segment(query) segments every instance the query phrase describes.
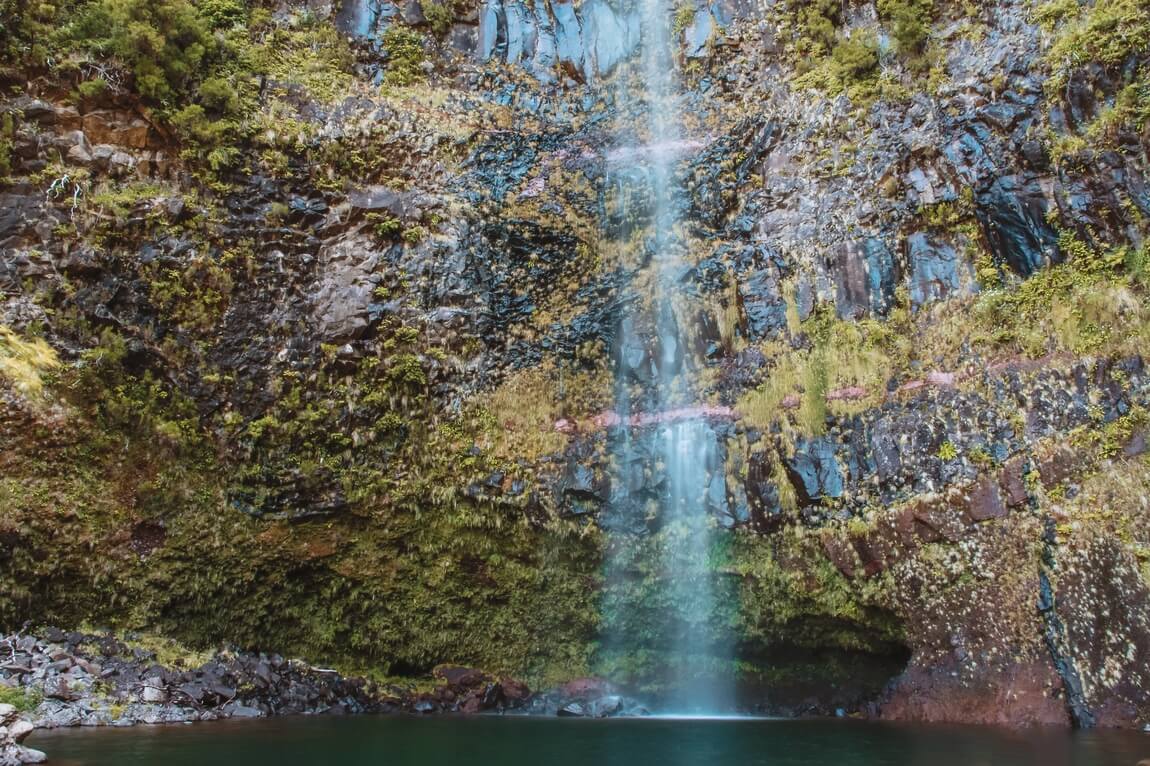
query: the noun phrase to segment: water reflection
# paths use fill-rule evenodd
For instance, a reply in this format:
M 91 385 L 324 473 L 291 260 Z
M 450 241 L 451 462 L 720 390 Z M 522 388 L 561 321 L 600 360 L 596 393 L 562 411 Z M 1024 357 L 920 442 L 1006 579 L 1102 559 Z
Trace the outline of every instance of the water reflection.
M 917 726 L 831 721 L 699 720 L 664 719 L 599 721 L 513 718 L 435 719 L 361 717 L 243 722 L 37 734 L 29 744 L 48 751 L 53 763 L 80 766 L 202 766 L 290 766 L 312 764 L 408 766 L 492 766 L 528 762 L 554 766 L 623 765 L 694 766 L 1087 766 L 1133 766 L 1150 755 L 1150 736 L 1141 733 L 1032 729 L 1017 732 L 992 728 Z

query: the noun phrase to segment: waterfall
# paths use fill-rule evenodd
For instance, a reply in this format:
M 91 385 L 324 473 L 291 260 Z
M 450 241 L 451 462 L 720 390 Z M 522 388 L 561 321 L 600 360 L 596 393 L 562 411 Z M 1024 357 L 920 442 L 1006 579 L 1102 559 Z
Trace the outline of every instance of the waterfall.
M 373 0 L 342 0 L 337 15 L 337 26 L 345 32 L 358 37 L 367 38 L 372 35 L 379 12 L 377 7 Z
M 619 489 L 612 494 L 613 508 L 603 523 L 607 531 L 605 653 L 631 657 L 632 666 L 653 655 L 662 675 L 656 706 L 661 713 L 694 714 L 732 713 L 733 697 L 728 676 L 729 653 L 717 638 L 720 606 L 711 560 L 716 522 L 709 510 L 726 507 L 726 492 L 717 436 L 697 405 L 696 373 L 702 363 L 692 351 L 692 325 L 678 281 L 687 264 L 687 249 L 678 232 L 676 166 L 695 145 L 680 135 L 680 106 L 670 8 L 664 0 L 640 0 L 642 38 L 639 66 L 640 93 L 623 85 L 616 92 L 620 115 L 641 107 L 645 115 L 639 145 L 627 145 L 634 124 L 619 129 L 620 144 L 611 154 L 622 178 L 641 178 L 646 194 L 637 204 L 620 182 L 620 205 L 643 208 L 619 210 L 624 221 L 649 221 L 645 249 L 649 278 L 635 280 L 645 294 L 621 324 L 617 353 L 618 362 L 616 404 L 622 426 L 612 439 Z M 655 415 L 641 433 L 632 433 L 626 424 L 637 408 Z M 653 588 L 633 582 L 653 568 Z

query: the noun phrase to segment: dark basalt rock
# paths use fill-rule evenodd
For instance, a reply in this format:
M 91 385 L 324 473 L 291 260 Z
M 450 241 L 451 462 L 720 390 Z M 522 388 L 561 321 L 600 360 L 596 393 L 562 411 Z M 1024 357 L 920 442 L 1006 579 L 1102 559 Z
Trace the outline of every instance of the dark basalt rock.
M 958 295 L 967 290 L 972 280 L 970 264 L 960 257 L 952 245 L 925 233 L 919 232 L 910 235 L 906 240 L 907 256 L 910 266 L 910 297 L 913 305 L 917 306 Z
M 992 252 L 999 260 L 1021 276 L 1029 276 L 1044 266 L 1061 262 L 1062 256 L 1058 248 L 1058 236 L 1047 221 L 1048 201 L 1038 179 L 1019 176 L 1004 176 L 996 179 L 987 190 L 977 196 L 977 214 Z
M 884 315 L 892 304 L 896 287 L 900 281 L 900 274 L 893 255 L 882 240 L 872 238 L 859 242 L 844 243 L 835 250 L 830 270 L 836 277 L 836 309 L 840 319 L 853 319 L 871 314 L 877 316 Z
M 785 521 L 785 515 L 780 504 L 779 489 L 773 481 L 773 469 L 774 457 L 770 452 L 759 451 L 751 454 L 748 460 L 747 478 L 745 488 L 751 519 L 757 528 L 766 532 L 779 528 Z
M 841 498 L 844 489 L 843 478 L 836 456 L 836 444 L 828 437 L 813 439 L 800 439 L 796 441 L 794 456 L 784 461 L 784 466 L 798 497 L 800 504 L 804 506 L 815 505 L 825 499 Z

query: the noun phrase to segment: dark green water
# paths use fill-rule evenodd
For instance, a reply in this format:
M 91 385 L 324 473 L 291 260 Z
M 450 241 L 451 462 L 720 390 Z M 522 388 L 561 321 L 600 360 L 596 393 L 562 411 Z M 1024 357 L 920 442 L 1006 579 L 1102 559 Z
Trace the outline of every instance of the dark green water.
M 352 718 L 302 718 L 124 729 L 66 731 L 38 734 L 27 744 L 47 751 L 53 764 L 96 766 L 290 766 L 296 764 L 329 764 L 341 766 L 512 766 L 517 763 L 544 766 L 707 766 L 1000 766 L 1134 766 L 1141 758 L 1150 758 L 1150 735 L 1135 733 L 1074 733 L 1057 730 L 1006 731 L 989 728 L 910 726 L 831 721 L 568 720 L 515 718 L 437 719 L 360 717 Z

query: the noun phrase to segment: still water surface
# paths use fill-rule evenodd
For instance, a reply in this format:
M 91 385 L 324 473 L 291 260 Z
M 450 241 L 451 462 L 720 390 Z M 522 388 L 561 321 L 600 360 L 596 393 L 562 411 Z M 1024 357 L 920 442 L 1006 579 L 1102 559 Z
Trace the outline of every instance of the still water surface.
M 1132 766 L 1150 756 L 1150 734 L 1109 732 L 1076 733 L 1044 729 L 1016 732 L 991 728 L 912 726 L 837 721 L 691 720 L 652 719 L 595 721 L 505 717 L 423 719 L 395 717 L 356 717 L 352 718 L 304 718 L 38 733 L 27 744 L 46 751 L 57 766 L 288 766 L 317 764 L 339 766 L 504 766 L 535 764 L 542 766 L 872 766 Z

